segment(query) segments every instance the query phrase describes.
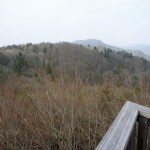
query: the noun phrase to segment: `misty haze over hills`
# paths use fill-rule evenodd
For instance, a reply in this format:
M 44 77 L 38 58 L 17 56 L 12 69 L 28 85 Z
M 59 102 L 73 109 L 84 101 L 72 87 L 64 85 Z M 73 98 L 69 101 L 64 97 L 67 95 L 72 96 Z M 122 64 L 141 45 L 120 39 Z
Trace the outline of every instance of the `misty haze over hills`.
M 125 49 L 129 49 L 142 51 L 144 53 L 148 55 L 150 55 L 150 45 L 140 44 L 133 44 L 135 45 L 130 45 L 122 47 Z
M 138 112 L 125 103 L 129 100 L 134 103 L 146 106 L 146 110 L 150 108 L 150 0 L 47 0 L 0 0 L 0 17 L 1 21 L 0 26 L 0 150 L 26 149 L 69 150 L 88 150 L 101 149 L 99 142 L 105 140 L 107 135 L 106 131 L 111 128 L 108 132 L 114 127 L 114 131 L 110 133 L 117 133 L 114 137 L 110 134 L 110 139 L 106 142 L 102 144 L 107 150 L 116 148 L 129 149 L 132 147 L 149 149 L 150 143 L 149 136 L 150 118 L 143 118 Z M 120 110 L 122 115 L 121 121 L 116 118 L 115 125 L 113 121 L 117 116 Z M 121 110 L 124 103 L 126 108 L 130 107 L 126 112 Z M 144 138 L 140 137 L 141 131 L 144 131 Z M 120 139 L 117 146 L 114 140 Z M 123 140 L 124 131 L 128 133 Z M 133 141 L 134 132 L 138 131 Z M 120 131 L 123 127 L 123 132 Z
M 123 50 L 131 53 L 135 56 L 137 56 L 145 58 L 149 60 L 150 60 L 150 45 L 138 44 L 127 46 L 123 46 L 122 48 L 115 46 L 110 45 L 105 43 L 100 40 L 94 39 L 88 39 L 86 40 L 79 40 L 73 41 L 73 43 L 82 45 L 86 46 L 89 45 L 93 47 L 95 46 L 98 47 L 102 47 L 109 48 L 116 51 L 123 51 Z
M 109 48 L 113 50 L 121 51 L 122 49 L 118 47 L 110 45 L 109 45 L 105 43 L 100 40 L 94 39 L 89 39 L 85 40 L 79 40 L 73 41 L 73 43 L 78 44 L 84 45 L 85 46 L 89 45 L 94 47 L 94 46 L 98 47 L 102 47 Z

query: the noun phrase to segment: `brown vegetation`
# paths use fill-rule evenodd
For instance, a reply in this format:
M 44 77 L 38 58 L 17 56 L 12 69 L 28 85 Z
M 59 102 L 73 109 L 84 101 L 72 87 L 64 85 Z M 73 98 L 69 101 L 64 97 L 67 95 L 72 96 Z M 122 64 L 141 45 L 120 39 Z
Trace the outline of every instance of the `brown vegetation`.
M 99 142 L 126 100 L 131 100 L 146 105 L 150 106 L 149 96 L 150 98 L 149 83 L 146 87 L 143 80 L 140 77 L 139 87 L 133 88 L 130 83 L 124 84 L 118 86 L 117 77 L 110 80 L 106 80 L 103 84 L 99 83 L 90 84 L 82 81 L 78 73 L 75 74 L 74 78 L 70 79 L 62 74 L 54 80 L 50 77 L 52 76 L 39 72 L 38 77 L 33 78 L 19 77 L 15 75 L 8 76 L 6 81 L 1 82 L 0 89 L 0 149 L 66 149 L 94 149 Z
M 128 100 L 145 105 L 150 106 L 150 75 L 149 77 L 150 62 L 142 58 L 134 57 L 132 55 L 125 52 L 114 52 L 110 49 L 103 49 L 103 51 L 93 50 L 79 46 L 66 43 L 51 44 L 49 43 L 43 43 L 39 45 L 33 45 L 31 44 L 16 46 L 17 45 L 0 48 L 1 53 L 0 54 L 0 149 L 3 150 L 7 149 L 10 150 L 33 149 L 76 150 L 91 150 L 95 148 L 100 141 L 125 102 Z M 13 52 L 8 54 L 8 50 Z

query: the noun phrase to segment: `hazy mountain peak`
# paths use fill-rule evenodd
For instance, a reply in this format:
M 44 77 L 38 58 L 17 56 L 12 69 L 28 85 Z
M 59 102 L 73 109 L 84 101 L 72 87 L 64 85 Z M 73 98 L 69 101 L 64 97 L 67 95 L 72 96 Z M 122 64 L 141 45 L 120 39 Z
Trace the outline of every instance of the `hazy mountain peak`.
M 137 44 L 126 46 L 124 46 L 121 48 L 107 44 L 100 40 L 96 39 L 88 39 L 84 40 L 79 40 L 73 41 L 73 43 L 86 46 L 89 45 L 94 47 L 94 46 L 98 47 L 102 47 L 109 48 L 113 50 L 119 51 L 123 51 L 124 49 L 124 51 L 132 53 L 135 56 L 144 57 L 146 59 L 150 60 L 150 45 L 141 44 Z
M 94 48 L 94 46 L 98 47 L 102 47 L 109 48 L 113 50 L 119 51 L 123 49 L 120 48 L 115 46 L 109 45 L 105 43 L 100 40 L 96 39 L 88 39 L 86 40 L 79 40 L 73 41 L 73 43 L 87 46 L 88 45 L 93 46 Z
M 83 40 L 83 41 L 96 43 L 103 43 L 104 44 L 101 40 L 95 39 L 86 39 L 88 40 Z

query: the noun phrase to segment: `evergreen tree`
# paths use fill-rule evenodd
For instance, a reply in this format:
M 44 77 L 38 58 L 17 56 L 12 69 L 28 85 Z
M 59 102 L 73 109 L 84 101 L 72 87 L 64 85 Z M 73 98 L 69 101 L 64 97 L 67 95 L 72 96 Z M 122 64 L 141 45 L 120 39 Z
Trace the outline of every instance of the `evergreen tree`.
M 48 74 L 52 74 L 53 69 L 52 71 L 52 66 L 49 61 L 48 64 L 46 66 L 46 73 Z
M 15 71 L 18 75 L 22 75 L 24 71 L 28 68 L 28 64 L 23 55 L 21 54 L 23 53 L 18 53 L 20 54 L 16 55 L 13 66 L 14 73 Z

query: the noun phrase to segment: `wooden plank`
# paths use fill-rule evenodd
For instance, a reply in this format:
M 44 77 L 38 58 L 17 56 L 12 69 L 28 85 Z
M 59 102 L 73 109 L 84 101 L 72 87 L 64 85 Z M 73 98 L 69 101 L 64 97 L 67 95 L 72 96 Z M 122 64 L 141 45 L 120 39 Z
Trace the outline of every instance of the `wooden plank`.
M 126 149 L 128 141 L 130 136 L 131 136 L 132 131 L 135 124 L 136 119 L 138 115 L 138 110 L 134 109 L 131 103 L 127 102 L 126 103 L 115 120 L 112 125 L 109 129 L 99 145 L 97 146 L 96 150 L 121 150 L 120 147 L 125 147 Z M 124 142 L 121 142 L 122 141 Z
M 128 108 L 130 108 L 130 103 L 128 102 L 126 102 L 121 110 L 112 124 L 109 129 L 106 133 L 105 135 L 97 147 L 96 150 L 100 150 L 100 148 L 104 146 L 105 144 L 106 146 L 106 142 L 108 145 L 108 141 L 112 138 L 109 136 L 111 136 L 115 129 L 116 124 L 118 124 L 118 121 L 122 115 L 127 109 Z
M 150 150 L 150 118 L 148 122 L 149 122 L 148 128 L 148 132 L 147 145 L 147 150 Z
M 136 139 L 136 122 L 133 130 L 132 133 L 132 134 L 129 140 L 128 145 L 126 149 L 127 150 L 135 150 L 135 145 L 136 143 L 135 139 L 136 141 L 135 137 Z
M 134 130 L 138 115 L 138 110 L 134 108 L 132 108 L 132 110 L 130 114 L 128 119 L 127 119 L 125 124 L 123 128 L 122 129 L 121 135 L 120 135 L 118 140 L 114 148 L 114 150 L 126 150 L 127 146 L 128 146 L 129 140 Z M 133 140 L 132 143 L 133 145 Z
M 148 129 L 148 119 L 142 116 L 139 116 L 138 129 L 138 139 L 137 146 L 137 150 L 146 150 L 147 145 L 147 141 Z
M 120 117 L 121 119 L 124 113 L 127 109 L 128 108 L 131 108 L 130 107 L 130 103 L 128 102 L 127 101 L 123 107 L 114 121 L 108 131 L 107 131 L 105 135 L 97 147 L 96 150 L 101 150 L 104 146 L 105 148 L 105 145 L 109 144 L 109 141 L 113 138 L 113 134 L 116 129 L 116 125 L 118 124 L 118 119 L 119 121 Z M 129 110 L 131 109 L 129 109 L 127 110 Z
M 132 104 L 133 107 L 139 110 L 139 114 L 142 116 L 147 118 L 150 119 L 150 108 L 144 106 L 131 102 L 127 101 L 131 104 Z

